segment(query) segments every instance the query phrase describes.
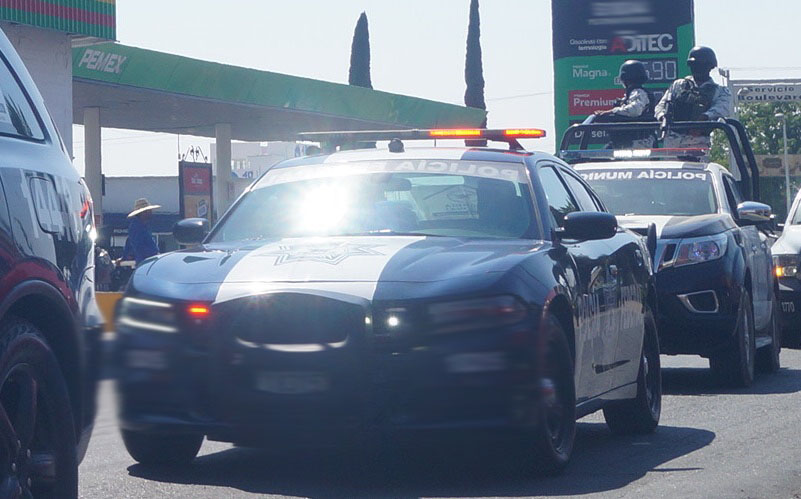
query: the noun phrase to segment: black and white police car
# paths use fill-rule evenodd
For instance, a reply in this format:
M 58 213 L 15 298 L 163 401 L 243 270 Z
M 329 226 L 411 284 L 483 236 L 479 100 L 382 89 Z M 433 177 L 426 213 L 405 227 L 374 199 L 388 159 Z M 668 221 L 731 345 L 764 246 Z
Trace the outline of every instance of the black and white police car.
M 783 226 L 781 235 L 771 249 L 773 259 L 775 275 L 778 281 L 780 303 L 783 319 L 783 338 L 785 346 L 797 348 L 801 346 L 801 271 L 801 219 L 801 191 L 796 196 Z
M 726 168 L 709 161 L 703 149 L 653 149 L 623 150 L 570 148 L 569 139 L 594 130 L 614 133 L 618 125 L 582 125 L 573 127 L 563 141 L 561 154 L 591 186 L 622 225 L 645 235 L 651 225 L 655 225 L 657 240 L 654 262 L 658 300 L 657 320 L 662 354 L 695 354 L 709 358 L 711 367 L 727 384 L 746 387 L 753 382 L 755 369 L 775 373 L 780 367 L 781 331 L 776 282 L 773 276 L 770 249 L 771 207 L 748 199 L 741 194 L 741 185 L 755 192 L 758 179 L 755 169 L 742 168 L 743 180 L 738 181 Z M 734 148 L 742 147 L 742 132 L 739 123 L 706 123 L 690 124 L 694 129 L 722 129 Z M 737 158 L 749 167 L 748 155 L 737 149 Z M 633 127 L 627 124 L 622 126 L 627 131 Z
M 523 447 L 536 470 L 558 471 L 566 465 L 573 448 L 576 418 L 601 409 L 613 432 L 648 433 L 657 427 L 661 408 L 661 382 L 657 334 L 652 312 L 656 300 L 647 248 L 639 236 L 620 227 L 574 170 L 552 155 L 521 150 L 516 138 L 544 136 L 542 130 L 419 130 L 412 131 L 307 135 L 303 138 L 330 144 L 394 139 L 387 149 L 356 150 L 296 159 L 277 164 L 256 181 L 208 233 L 206 220 L 190 219 L 176 225 L 175 238 L 196 247 L 148 259 L 135 271 L 122 301 L 116 326 L 122 370 L 118 382 L 122 435 L 129 453 L 143 464 L 187 462 L 194 458 L 204 437 L 250 446 L 344 445 L 375 435 L 405 436 L 427 432 L 460 433 L 470 442 L 489 434 L 491 444 Z M 430 137 L 502 140 L 510 143 L 510 150 L 483 148 L 405 148 L 404 141 Z

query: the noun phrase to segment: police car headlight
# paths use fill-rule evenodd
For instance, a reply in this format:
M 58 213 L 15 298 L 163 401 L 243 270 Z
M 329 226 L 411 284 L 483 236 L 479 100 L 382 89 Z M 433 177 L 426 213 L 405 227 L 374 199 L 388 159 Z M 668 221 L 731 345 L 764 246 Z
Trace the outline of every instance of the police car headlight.
M 436 333 L 449 333 L 470 330 L 492 328 L 500 326 L 516 324 L 524 320 L 527 315 L 527 308 L 521 301 L 511 295 L 500 296 L 436 303 L 429 306 L 428 311 L 430 321 Z
M 134 297 L 126 297 L 121 300 L 117 313 L 117 325 L 134 329 L 139 329 L 163 333 L 174 333 L 178 332 L 176 311 L 174 305 L 169 303 L 153 300 Z
M 788 254 L 784 255 L 774 255 L 773 257 L 774 273 L 776 277 L 798 277 L 798 271 L 801 258 L 799 255 L 791 255 Z
M 682 240 L 678 249 L 676 257 L 672 266 L 680 266 L 705 262 L 715 260 L 721 258 L 726 252 L 728 239 L 726 234 L 718 234 L 720 235 L 702 237 Z

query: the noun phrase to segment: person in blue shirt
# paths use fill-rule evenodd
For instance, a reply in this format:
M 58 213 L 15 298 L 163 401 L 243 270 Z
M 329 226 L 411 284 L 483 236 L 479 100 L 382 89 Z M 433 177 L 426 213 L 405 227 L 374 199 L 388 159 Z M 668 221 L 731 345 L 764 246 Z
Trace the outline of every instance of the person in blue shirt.
M 145 259 L 158 254 L 159 250 L 149 226 L 153 210 L 162 207 L 159 205 L 151 205 L 146 198 L 141 198 L 136 200 L 133 211 L 127 216 L 131 220 L 128 231 L 128 236 L 121 260 L 135 260 L 137 265 Z

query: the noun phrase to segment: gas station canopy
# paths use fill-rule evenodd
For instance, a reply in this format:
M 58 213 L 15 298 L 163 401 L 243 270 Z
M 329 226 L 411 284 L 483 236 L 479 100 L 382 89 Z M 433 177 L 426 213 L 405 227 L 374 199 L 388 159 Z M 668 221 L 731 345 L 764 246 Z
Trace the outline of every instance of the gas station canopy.
M 222 123 L 231 124 L 231 139 L 247 141 L 283 140 L 293 138 L 296 133 L 309 131 L 459 127 L 480 126 L 486 115 L 486 111 L 353 86 L 210 62 L 113 43 L 73 48 L 73 110 L 75 123 L 83 125 L 85 108 L 97 108 L 101 110 L 103 127 L 215 137 L 215 125 Z

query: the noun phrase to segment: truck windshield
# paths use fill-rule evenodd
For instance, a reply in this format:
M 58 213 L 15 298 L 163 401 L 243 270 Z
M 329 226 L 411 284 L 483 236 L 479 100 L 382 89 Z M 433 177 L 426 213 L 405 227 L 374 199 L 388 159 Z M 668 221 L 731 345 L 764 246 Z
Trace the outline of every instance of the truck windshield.
M 318 236 L 415 234 L 434 236 L 509 238 L 536 237 L 531 231 L 536 229 L 528 180 L 523 164 L 486 162 L 480 161 L 391 160 L 295 166 L 273 169 L 258 181 L 214 231 L 210 240 L 214 242 L 283 237 Z
M 658 215 L 691 216 L 717 213 L 717 204 L 713 186 L 709 174 L 704 171 L 676 169 L 614 169 L 600 168 L 596 169 L 582 169 L 580 173 L 601 198 L 608 210 L 616 215 Z

